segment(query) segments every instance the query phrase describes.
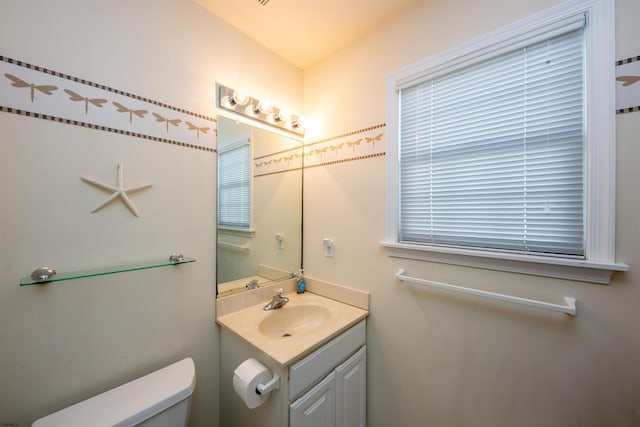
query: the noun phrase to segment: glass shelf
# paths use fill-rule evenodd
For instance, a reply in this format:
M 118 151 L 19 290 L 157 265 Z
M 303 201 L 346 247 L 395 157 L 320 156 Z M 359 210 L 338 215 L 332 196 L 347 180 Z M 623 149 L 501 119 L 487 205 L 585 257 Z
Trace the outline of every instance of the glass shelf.
M 61 281 L 77 279 L 105 275 L 125 272 L 142 270 L 195 262 L 197 259 L 184 257 L 177 261 L 165 260 L 155 262 L 151 262 L 116 266 L 109 268 L 97 268 L 90 270 L 57 274 L 49 279 L 35 279 L 31 277 L 23 278 L 20 282 L 20 286 L 37 285 Z

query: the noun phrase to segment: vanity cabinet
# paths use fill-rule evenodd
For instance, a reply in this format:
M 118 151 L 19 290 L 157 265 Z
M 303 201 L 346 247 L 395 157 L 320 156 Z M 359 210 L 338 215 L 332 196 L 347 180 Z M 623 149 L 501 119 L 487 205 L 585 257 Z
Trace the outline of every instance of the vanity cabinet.
M 365 427 L 366 420 L 366 346 L 363 346 L 345 362 L 341 364 L 332 372 L 305 394 L 290 405 L 290 427 Z
M 258 425 L 266 427 L 310 427 L 321 426 L 352 427 L 365 426 L 366 404 L 366 320 L 362 320 L 299 360 L 288 366 L 279 364 L 267 354 L 259 350 L 226 328 L 222 328 L 221 333 L 222 352 L 221 357 L 221 426 L 226 427 Z M 270 398 L 260 407 L 249 410 L 234 392 L 232 383 L 233 371 L 237 366 L 249 357 L 255 358 L 281 378 L 280 388 L 272 392 Z

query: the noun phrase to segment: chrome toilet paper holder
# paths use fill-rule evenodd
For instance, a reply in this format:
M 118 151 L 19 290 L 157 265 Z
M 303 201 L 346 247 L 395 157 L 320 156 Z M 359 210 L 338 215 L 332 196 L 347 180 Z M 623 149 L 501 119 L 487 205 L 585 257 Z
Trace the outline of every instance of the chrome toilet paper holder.
M 257 384 L 256 391 L 259 396 L 260 395 L 268 393 L 279 388 L 280 377 L 278 375 L 274 375 L 272 379 L 267 382 L 266 384 L 260 383 Z

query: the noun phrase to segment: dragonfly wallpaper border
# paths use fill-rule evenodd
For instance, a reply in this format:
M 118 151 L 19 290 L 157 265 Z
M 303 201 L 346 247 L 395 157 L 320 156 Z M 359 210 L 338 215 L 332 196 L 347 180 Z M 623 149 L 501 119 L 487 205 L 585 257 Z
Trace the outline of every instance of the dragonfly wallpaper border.
M 215 119 L 155 101 L 136 95 L 3 56 L 0 56 L 0 111 L 121 134 L 174 145 L 211 152 L 215 152 L 217 126 Z
M 304 169 L 308 168 L 321 166 L 325 166 L 383 156 L 386 156 L 385 123 L 381 123 L 373 126 L 323 140 L 305 144 L 303 156 L 304 156 Z
M 640 55 L 622 60 L 616 61 L 616 113 L 620 114 L 640 111 Z

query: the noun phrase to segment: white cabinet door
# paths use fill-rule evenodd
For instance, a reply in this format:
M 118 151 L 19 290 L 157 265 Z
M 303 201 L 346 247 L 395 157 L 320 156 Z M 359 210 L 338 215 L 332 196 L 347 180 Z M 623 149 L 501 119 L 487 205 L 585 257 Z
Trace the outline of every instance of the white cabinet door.
M 315 386 L 308 392 L 290 405 L 290 427 L 336 427 L 336 374 L 333 372 Z
M 336 411 L 337 427 L 366 427 L 366 346 L 364 346 L 345 362 L 336 368 Z
M 342 362 L 364 345 L 366 341 L 366 324 L 364 320 L 309 355 L 289 368 L 289 401 L 293 401 L 300 396 L 303 392 L 311 387 L 332 371 Z

